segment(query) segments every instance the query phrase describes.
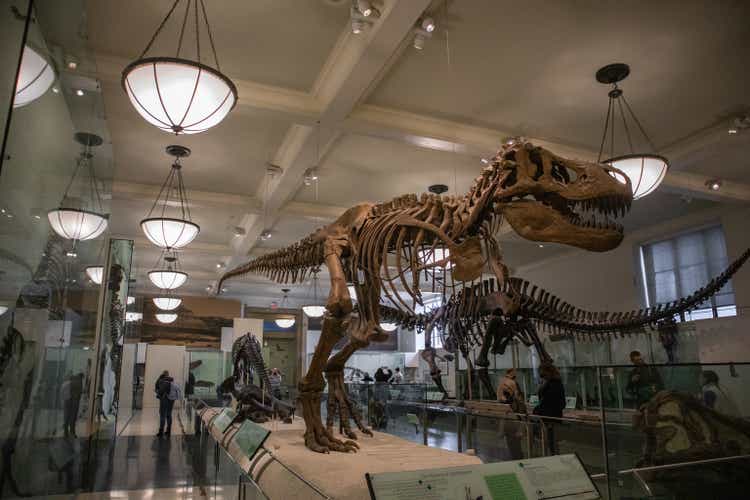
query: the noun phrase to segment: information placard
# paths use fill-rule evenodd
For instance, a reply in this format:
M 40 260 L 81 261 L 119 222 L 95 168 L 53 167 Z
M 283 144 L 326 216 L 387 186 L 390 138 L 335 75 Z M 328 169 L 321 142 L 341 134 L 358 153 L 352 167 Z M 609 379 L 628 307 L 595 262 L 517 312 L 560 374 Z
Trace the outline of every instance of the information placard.
M 594 500 L 602 498 L 579 459 L 575 454 L 562 455 L 524 460 L 426 470 L 365 474 L 372 500 L 546 500 Z

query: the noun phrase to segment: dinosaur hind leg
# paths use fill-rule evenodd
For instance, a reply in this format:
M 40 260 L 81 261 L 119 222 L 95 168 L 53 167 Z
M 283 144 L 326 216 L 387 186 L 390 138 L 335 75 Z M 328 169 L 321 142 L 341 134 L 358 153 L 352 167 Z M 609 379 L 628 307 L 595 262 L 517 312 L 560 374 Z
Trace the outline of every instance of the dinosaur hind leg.
M 306 426 L 304 437 L 306 446 L 316 452 L 327 453 L 331 450 L 345 452 L 356 451 L 357 447 L 353 441 L 342 441 L 334 437 L 323 425 L 320 412 L 321 394 L 325 386 L 323 372 L 334 345 L 345 335 L 352 307 L 352 303 L 347 290 L 345 274 L 340 258 L 343 246 L 347 243 L 330 238 L 325 241 L 325 261 L 331 277 L 331 290 L 326 307 L 326 312 L 323 322 L 321 336 L 316 346 L 308 371 L 298 385 L 299 391 L 299 400 Z
M 328 382 L 328 400 L 326 429 L 333 434 L 333 426 L 336 414 L 338 414 L 342 432 L 351 439 L 357 439 L 357 435 L 352 430 L 350 424 L 350 418 L 354 421 L 360 431 L 366 435 L 373 436 L 372 431 L 363 424 L 362 417 L 356 404 L 349 396 L 344 381 L 344 367 L 349 358 L 357 349 L 367 346 L 369 342 L 364 342 L 353 337 L 341 351 L 330 358 L 325 369 L 325 375 Z

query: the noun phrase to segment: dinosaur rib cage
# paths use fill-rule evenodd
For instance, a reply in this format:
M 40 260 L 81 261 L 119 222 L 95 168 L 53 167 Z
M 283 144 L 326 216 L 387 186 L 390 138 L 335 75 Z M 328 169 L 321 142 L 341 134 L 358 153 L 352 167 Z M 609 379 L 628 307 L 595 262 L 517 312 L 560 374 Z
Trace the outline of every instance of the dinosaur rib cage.
M 545 327 L 553 338 L 576 338 L 580 340 L 602 340 L 607 335 L 627 335 L 637 333 L 647 326 L 654 326 L 659 322 L 697 308 L 712 296 L 719 292 L 750 257 L 749 248 L 719 275 L 689 296 L 650 308 L 621 312 L 592 312 L 575 307 L 540 287 L 518 278 L 511 278 L 496 290 L 495 278 L 488 279 L 477 285 L 465 288 L 455 295 L 451 296 L 446 304 L 425 314 L 410 314 L 396 309 L 381 305 L 381 318 L 420 333 L 437 326 L 443 336 L 444 345 L 465 348 L 480 344 L 488 325 L 490 316 L 496 307 L 492 297 L 510 293 L 512 287 L 520 296 L 520 306 L 516 312 L 505 320 L 513 321 L 520 317 L 530 320 L 538 327 Z

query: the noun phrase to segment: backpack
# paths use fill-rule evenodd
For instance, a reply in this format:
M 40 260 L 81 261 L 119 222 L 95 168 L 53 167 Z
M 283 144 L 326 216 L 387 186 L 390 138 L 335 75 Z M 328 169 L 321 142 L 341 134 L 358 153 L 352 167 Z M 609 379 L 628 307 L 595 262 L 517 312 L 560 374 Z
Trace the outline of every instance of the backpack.
M 171 381 L 167 378 L 162 378 L 157 381 L 156 388 L 156 395 L 158 399 L 161 399 L 168 396 L 171 388 Z

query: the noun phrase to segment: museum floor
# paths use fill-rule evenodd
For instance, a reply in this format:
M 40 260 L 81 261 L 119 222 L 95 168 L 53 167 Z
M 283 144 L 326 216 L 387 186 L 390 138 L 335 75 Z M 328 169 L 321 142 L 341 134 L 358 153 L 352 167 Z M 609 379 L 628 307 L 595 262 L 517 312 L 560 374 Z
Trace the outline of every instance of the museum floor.
M 32 469 L 23 472 L 18 482 L 24 496 L 34 498 L 73 498 L 88 499 L 131 498 L 140 499 L 237 498 L 237 469 L 224 453 L 215 454 L 213 444 L 206 437 L 192 434 L 189 418 L 177 409 L 170 438 L 157 438 L 158 412 L 150 409 L 136 412 L 112 444 L 95 443 L 90 451 L 94 456 L 87 467 L 85 440 L 74 442 L 67 451 L 75 453 L 75 458 L 60 472 L 50 472 L 50 465 L 39 460 Z M 50 440 L 49 449 L 56 448 L 62 440 Z M 43 487 L 45 491 L 39 491 L 36 486 Z

